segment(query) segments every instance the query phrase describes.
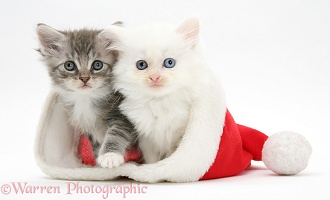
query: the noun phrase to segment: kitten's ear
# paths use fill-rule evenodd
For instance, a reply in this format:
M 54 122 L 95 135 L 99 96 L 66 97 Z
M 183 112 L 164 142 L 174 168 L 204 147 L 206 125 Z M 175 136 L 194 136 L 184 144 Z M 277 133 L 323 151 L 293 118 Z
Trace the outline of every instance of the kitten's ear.
M 122 43 L 122 38 L 124 37 L 125 33 L 125 28 L 122 27 L 117 25 L 116 23 L 114 24 L 109 28 L 101 31 L 98 36 L 106 48 L 106 49 L 111 50 L 122 51 L 123 44 Z
M 37 29 L 37 34 L 39 39 L 40 45 L 40 51 L 42 55 L 46 55 L 53 56 L 59 53 L 63 48 L 64 42 L 66 37 L 65 36 L 65 35 L 58 31 L 44 24 L 38 24 Z
M 197 42 L 199 34 L 200 27 L 199 23 L 199 19 L 194 17 L 195 18 L 190 18 L 186 20 L 178 26 L 176 30 L 178 32 L 176 33 L 182 34 L 184 39 L 188 42 L 192 44 L 192 46 L 195 46 Z
M 118 21 L 114 23 L 111 25 L 120 26 L 118 27 L 123 27 L 123 22 L 122 21 Z

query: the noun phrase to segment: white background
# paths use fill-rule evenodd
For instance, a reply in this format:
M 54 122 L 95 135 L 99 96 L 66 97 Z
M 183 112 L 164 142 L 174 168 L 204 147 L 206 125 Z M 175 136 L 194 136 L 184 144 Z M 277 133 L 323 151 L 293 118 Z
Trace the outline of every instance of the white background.
M 330 109 L 330 1 L 326 0 L 273 1 L 263 0 L 238 1 L 234 0 L 202 0 L 130 1 L 126 0 L 90 1 L 79 0 L 73 1 L 0 0 L 0 155 L 0 186 L 12 182 L 26 182 L 33 186 L 61 186 L 61 194 L 31 194 L 17 195 L 12 191 L 7 197 L 0 192 L 0 198 L 19 199 L 102 199 L 102 194 L 78 194 L 66 195 L 66 181 L 53 180 L 41 172 L 35 163 L 33 156 L 33 145 L 36 127 L 41 110 L 50 85 L 45 66 L 38 60 L 40 56 L 34 49 L 38 48 L 35 30 L 36 24 L 45 23 L 57 29 L 68 29 L 84 27 L 97 28 L 105 28 L 117 20 L 123 21 L 127 27 L 134 27 L 149 22 L 162 20 L 177 24 L 189 16 L 198 16 L 201 20 L 202 36 L 210 64 L 214 66 L 222 79 L 229 108 L 237 122 L 260 130 L 269 135 L 279 131 L 288 130 L 302 133 L 313 145 L 313 153 L 308 168 L 298 175 L 286 177 L 275 175 L 264 167 L 262 163 L 254 163 L 252 167 L 239 176 L 187 184 L 178 184 L 166 183 L 146 185 L 148 189 L 146 194 L 129 194 L 126 199 L 286 199 L 330 199 L 329 183 L 330 151 L 329 133 Z M 129 185 L 130 179 L 111 182 L 86 182 L 80 183 L 86 186 Z M 118 194 L 111 194 L 108 199 L 123 198 Z

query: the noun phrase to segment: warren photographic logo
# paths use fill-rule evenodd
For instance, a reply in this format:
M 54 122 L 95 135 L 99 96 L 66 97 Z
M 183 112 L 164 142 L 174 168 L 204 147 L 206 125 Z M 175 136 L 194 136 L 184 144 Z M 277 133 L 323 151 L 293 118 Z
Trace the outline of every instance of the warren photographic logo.
M 26 182 L 12 182 L 1 185 L 1 193 L 4 195 L 22 195 L 45 194 L 61 194 L 65 195 L 90 194 L 100 194 L 103 199 L 107 199 L 110 195 L 121 195 L 124 199 L 129 195 L 142 195 L 147 193 L 148 187 L 144 185 L 137 183 L 130 183 L 127 185 L 108 185 L 82 184 L 79 182 L 67 182 L 63 185 L 33 185 Z

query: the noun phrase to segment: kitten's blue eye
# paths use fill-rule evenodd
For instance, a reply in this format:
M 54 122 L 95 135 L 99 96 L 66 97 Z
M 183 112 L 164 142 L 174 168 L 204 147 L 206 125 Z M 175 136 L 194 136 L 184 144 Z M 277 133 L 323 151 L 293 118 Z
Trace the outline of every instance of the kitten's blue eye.
M 66 61 L 64 64 L 64 68 L 68 71 L 72 71 L 76 69 L 76 66 L 74 62 L 72 61 Z
M 136 66 L 139 70 L 143 70 L 147 68 L 148 66 L 147 62 L 143 60 L 139 60 L 138 62 L 137 60 Z
M 92 64 L 92 68 L 97 71 L 102 69 L 103 67 L 103 62 L 98 60 L 95 60 Z
M 164 60 L 164 66 L 167 68 L 173 68 L 175 66 L 176 62 L 173 58 L 168 58 Z

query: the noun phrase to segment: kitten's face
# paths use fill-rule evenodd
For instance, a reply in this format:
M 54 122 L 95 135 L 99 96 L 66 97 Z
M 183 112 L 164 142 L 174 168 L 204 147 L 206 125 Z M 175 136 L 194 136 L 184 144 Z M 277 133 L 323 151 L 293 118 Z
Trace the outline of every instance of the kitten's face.
M 53 29 L 48 26 L 42 24 L 37 26 L 37 31 L 40 43 L 40 52 L 42 55 L 44 60 L 48 66 L 49 73 L 54 85 L 55 85 L 64 90 L 83 93 L 87 93 L 103 87 L 111 83 L 111 67 L 116 60 L 116 53 L 106 50 L 107 42 L 99 37 L 100 30 L 93 30 L 83 29 L 75 31 L 60 32 Z
M 195 42 L 198 32 L 198 23 L 188 28 L 187 34 L 180 29 L 182 25 L 175 27 L 163 24 L 154 26 L 149 26 L 134 30 L 120 29 L 126 33 L 118 33 L 117 35 L 124 35 L 118 45 L 120 50 L 120 59 L 114 69 L 115 82 L 117 88 L 122 89 L 128 93 L 143 93 L 152 96 L 162 96 L 170 94 L 193 84 L 195 76 L 191 69 L 194 65 L 198 64 L 197 57 L 195 51 Z M 186 35 L 192 33 L 194 35 Z

